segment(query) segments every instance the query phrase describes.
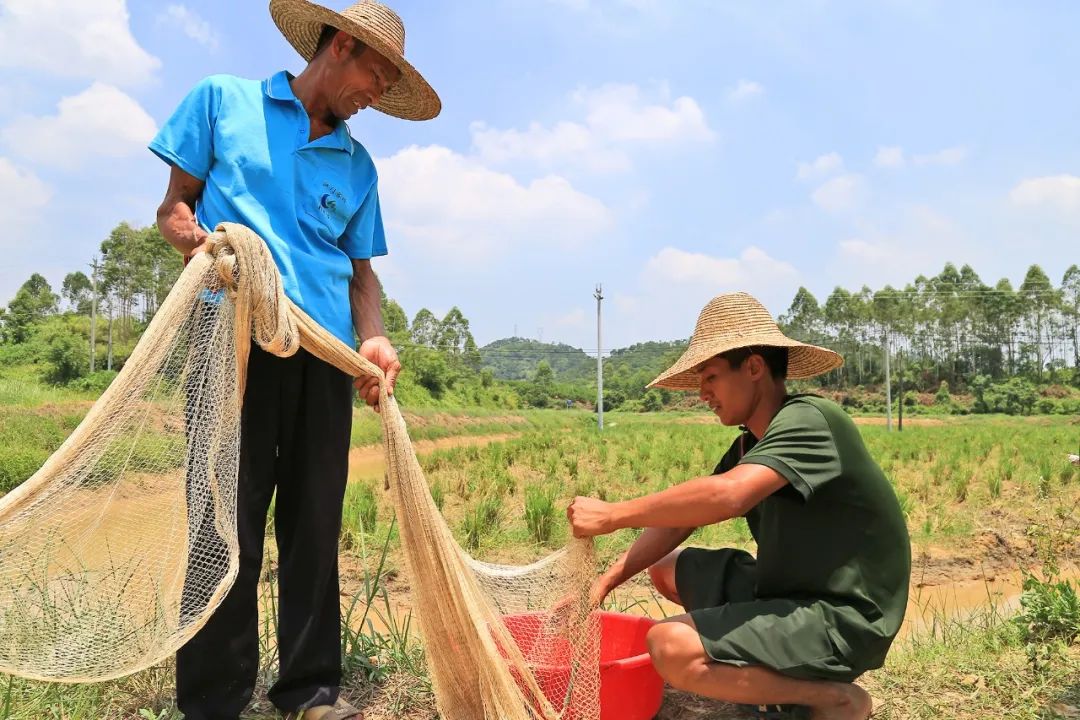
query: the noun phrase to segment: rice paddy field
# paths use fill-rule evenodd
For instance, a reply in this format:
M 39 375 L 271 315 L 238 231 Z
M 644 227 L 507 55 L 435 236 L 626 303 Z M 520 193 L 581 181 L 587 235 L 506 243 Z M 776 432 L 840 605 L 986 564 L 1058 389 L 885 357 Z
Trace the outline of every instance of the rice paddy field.
M 1080 420 L 1068 417 L 1011 418 L 984 416 L 907 422 L 903 432 L 889 432 L 876 418 L 856 418 L 868 446 L 894 484 L 912 539 L 913 573 L 908 622 L 885 667 L 862 678 L 882 718 L 1080 718 L 1080 603 L 1076 599 L 1080 550 L 1080 470 L 1066 459 L 1080 447 Z M 528 563 L 562 546 L 567 540 L 566 506 L 575 495 L 590 495 L 613 501 L 636 497 L 711 471 L 736 434 L 702 413 L 607 414 L 604 432 L 597 432 L 594 415 L 580 411 L 488 412 L 408 413 L 406 417 L 434 498 L 461 545 L 481 560 Z M 341 541 L 343 645 L 347 697 L 365 709 L 367 719 L 436 717 L 409 605 L 409 580 L 403 566 L 392 509 L 384 491 L 378 417 L 366 409 L 356 412 Z M 177 718 L 169 664 L 122 680 L 93 686 L 49 685 L 0 676 L 0 718 Z M 1 389 L 0 451 L 32 468 L 56 447 L 90 405 L 86 398 L 20 398 L 18 388 Z M 266 554 L 262 661 L 260 688 L 245 718 L 275 718 L 264 694 L 276 671 L 273 622 L 275 561 L 272 549 Z M 661 617 L 678 611 L 638 579 L 611 595 L 611 608 Z M 732 708 L 669 692 L 660 716 L 664 720 L 736 718 Z M 738 519 L 698 530 L 688 542 L 697 545 L 755 548 L 744 520 Z M 598 539 L 600 560 L 608 563 L 633 542 L 637 531 L 627 530 Z M 19 464 L 8 461 L 7 487 L 19 481 Z

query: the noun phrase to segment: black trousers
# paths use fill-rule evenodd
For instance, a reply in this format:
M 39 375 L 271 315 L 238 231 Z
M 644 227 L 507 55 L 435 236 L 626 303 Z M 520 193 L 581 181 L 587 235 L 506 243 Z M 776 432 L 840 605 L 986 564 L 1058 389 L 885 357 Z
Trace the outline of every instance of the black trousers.
M 290 358 L 276 357 L 252 345 L 241 423 L 242 433 L 237 495 L 237 528 L 240 554 L 239 573 L 233 586 L 210 620 L 176 655 L 177 704 L 187 720 L 236 720 L 252 698 L 259 664 L 258 590 L 267 511 L 276 488 L 274 526 L 279 555 L 278 580 L 278 627 L 279 677 L 268 695 L 278 709 L 289 711 L 336 702 L 341 674 L 341 636 L 337 555 L 352 422 L 352 381 L 347 375 L 303 350 Z M 193 529 L 201 542 L 216 542 L 224 550 L 210 517 Z M 196 585 L 206 586 L 206 570 L 191 569 L 184 596 L 191 599 Z M 181 606 L 182 623 L 192 604 L 190 599 Z M 189 495 L 194 486 L 188 477 Z

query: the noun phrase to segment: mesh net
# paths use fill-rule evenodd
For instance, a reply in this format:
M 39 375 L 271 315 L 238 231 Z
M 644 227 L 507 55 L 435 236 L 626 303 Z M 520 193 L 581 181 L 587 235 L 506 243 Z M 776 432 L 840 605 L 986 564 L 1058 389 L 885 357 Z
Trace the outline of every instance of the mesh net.
M 239 564 L 235 516 L 241 404 L 251 340 L 275 355 L 289 356 L 302 347 L 353 376 L 382 376 L 381 371 L 329 334 L 285 298 L 276 268 L 262 240 L 242 226 L 224 224 L 210 237 L 211 252 L 198 255 L 185 270 L 117 378 L 70 437 L 32 478 L 0 500 L 0 671 L 37 679 L 71 682 L 99 681 L 133 673 L 168 658 L 204 624 L 232 585 Z M 578 541 L 530 566 L 499 566 L 476 561 L 459 547 L 433 501 L 396 403 L 382 388 L 380 405 L 389 484 L 438 711 L 447 720 L 595 719 L 599 717 L 599 620 L 587 597 L 596 566 L 592 541 Z

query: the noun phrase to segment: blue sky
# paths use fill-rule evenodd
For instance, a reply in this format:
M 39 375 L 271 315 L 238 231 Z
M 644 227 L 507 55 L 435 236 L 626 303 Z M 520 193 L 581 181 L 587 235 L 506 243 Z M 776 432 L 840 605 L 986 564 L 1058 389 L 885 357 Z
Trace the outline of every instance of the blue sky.
M 1055 284 L 1080 254 L 1080 145 L 1076 140 L 1080 106 L 1074 80 L 1080 49 L 1071 34 L 1080 23 L 1080 5 L 1068 2 L 737 2 L 634 0 L 399 0 L 392 4 L 407 23 L 407 55 L 441 94 L 445 111 L 434 121 L 413 124 L 365 111 L 350 126 L 376 158 L 391 256 L 374 261 L 387 290 L 412 315 L 423 306 L 440 314 L 458 304 L 481 344 L 513 334 L 595 348 L 595 282 L 605 288 L 605 346 L 689 336 L 699 307 L 719 291 L 748 290 L 780 314 L 802 284 L 823 300 L 835 285 L 876 288 L 939 272 L 945 262 L 970 263 L 989 284 L 1004 276 L 1018 284 L 1029 264 L 1040 263 Z M 119 220 L 149 225 L 167 182 L 167 168 L 143 148 L 190 87 L 206 75 L 223 72 L 254 78 L 303 67 L 269 18 L 265 1 L 0 0 L 0 276 L 0 304 L 34 271 L 43 272 L 57 288 L 65 273 L 86 266 L 101 239 Z

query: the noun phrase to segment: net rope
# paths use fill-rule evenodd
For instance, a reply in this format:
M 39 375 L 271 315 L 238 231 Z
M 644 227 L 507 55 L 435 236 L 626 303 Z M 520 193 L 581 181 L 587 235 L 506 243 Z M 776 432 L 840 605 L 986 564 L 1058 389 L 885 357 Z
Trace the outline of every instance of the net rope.
M 381 370 L 331 335 L 285 297 L 278 272 L 262 239 L 243 226 L 223 223 L 208 239 L 210 251 L 196 256 L 180 277 L 115 380 L 62 445 L 30 479 L 0 499 L 0 671 L 33 679 L 67 682 L 103 681 L 136 672 L 167 659 L 204 625 L 229 590 L 237 573 L 236 493 L 240 443 L 240 415 L 251 341 L 283 358 L 303 348 L 350 375 L 384 378 Z M 587 595 L 597 567 L 592 541 L 577 540 L 530 565 L 518 567 L 479 562 L 459 547 L 432 498 L 397 405 L 382 382 L 380 404 L 389 493 L 396 514 L 411 592 L 439 714 L 448 720 L 598 719 L 600 627 Z

